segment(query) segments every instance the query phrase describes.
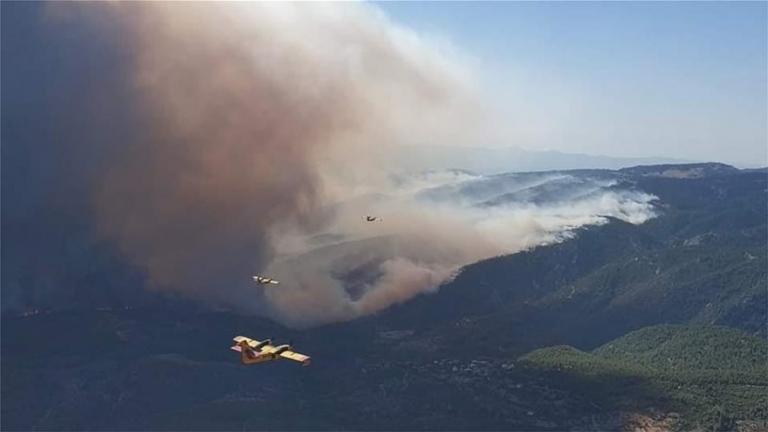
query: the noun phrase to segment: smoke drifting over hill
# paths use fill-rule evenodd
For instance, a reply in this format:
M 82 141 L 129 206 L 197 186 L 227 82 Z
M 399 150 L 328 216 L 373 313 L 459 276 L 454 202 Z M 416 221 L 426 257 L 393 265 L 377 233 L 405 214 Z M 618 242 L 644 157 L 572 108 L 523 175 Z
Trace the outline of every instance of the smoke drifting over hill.
M 280 253 L 266 271 L 285 282 L 285 288 L 267 290 L 267 295 L 279 320 L 300 326 L 353 318 L 378 311 L 422 293 L 435 291 L 440 284 L 452 278 L 461 267 L 480 260 L 570 238 L 578 227 L 606 223 L 609 216 L 633 223 L 642 223 L 654 216 L 653 196 L 618 184 L 617 179 L 551 173 L 490 176 L 432 176 L 433 183 L 422 178 L 390 189 L 388 194 L 360 196 L 335 206 L 335 218 L 322 234 L 314 235 L 282 233 L 283 244 L 276 244 Z M 381 222 L 363 222 L 359 215 L 363 208 L 383 218 Z
M 598 214 L 613 214 L 640 222 L 650 216 L 649 197 L 612 192 L 579 200 L 578 205 L 480 208 L 460 201 L 444 202 L 419 200 L 414 192 L 426 190 L 432 179 L 416 185 L 392 181 L 399 168 L 385 164 L 391 144 L 466 142 L 478 138 L 484 109 L 474 96 L 472 76 L 451 51 L 389 21 L 374 6 L 362 4 L 181 4 L 147 2 L 126 4 L 51 5 L 44 11 L 47 33 L 34 40 L 33 49 L 53 44 L 58 50 L 78 58 L 70 63 L 46 52 L 25 51 L 51 68 L 40 78 L 53 82 L 53 93 L 40 92 L 37 104 L 42 130 L 30 130 L 22 116 L 4 118 L 3 129 L 10 146 L 32 143 L 33 147 L 11 151 L 12 171 L 3 170 L 4 204 L 7 198 L 8 178 L 17 183 L 30 178 L 41 191 L 29 207 L 46 215 L 66 214 L 93 228 L 94 236 L 115 245 L 123 258 L 146 273 L 150 289 L 174 292 L 249 312 L 268 313 L 290 324 L 303 325 L 354 318 L 435 288 L 465 263 L 557 239 L 570 228 L 599 221 Z M 251 285 L 250 274 L 264 272 L 285 282 L 264 297 Z M 364 224 L 359 217 L 370 212 L 385 216 L 382 224 Z M 3 109 L 23 96 L 3 94 Z M 3 222 L 6 226 L 26 218 L 22 211 Z M 22 81 L 23 67 L 10 75 Z M 26 289 L 20 276 L 14 286 Z M 56 285 L 56 273 L 47 277 Z M 43 183 L 51 175 L 58 181 Z

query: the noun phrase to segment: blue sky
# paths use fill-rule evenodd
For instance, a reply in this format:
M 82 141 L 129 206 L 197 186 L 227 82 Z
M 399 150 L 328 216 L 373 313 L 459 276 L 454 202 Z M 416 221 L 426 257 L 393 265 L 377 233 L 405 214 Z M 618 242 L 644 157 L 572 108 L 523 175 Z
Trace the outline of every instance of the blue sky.
M 768 165 L 766 64 L 768 7 L 766 3 L 702 2 L 493 2 L 475 3 L 386 2 L 377 4 L 391 19 L 428 37 L 448 42 L 467 58 L 490 102 L 501 116 L 498 126 L 504 137 L 481 145 L 494 146 L 512 145 L 533 149 L 544 149 L 623 156 L 662 156 L 698 160 L 718 160 L 749 165 Z

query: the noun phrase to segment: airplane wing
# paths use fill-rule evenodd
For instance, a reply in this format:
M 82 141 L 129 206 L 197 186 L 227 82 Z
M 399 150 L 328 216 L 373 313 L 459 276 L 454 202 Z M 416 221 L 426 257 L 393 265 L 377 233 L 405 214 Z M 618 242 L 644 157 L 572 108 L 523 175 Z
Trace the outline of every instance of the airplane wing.
M 248 338 L 243 336 L 237 336 L 232 340 L 237 344 L 243 341 L 247 341 L 248 345 L 255 349 L 262 342 L 257 340 Z M 267 344 L 260 347 L 259 352 L 272 352 L 275 347 L 269 344 Z M 239 346 L 236 345 L 235 347 L 232 347 L 233 350 L 240 351 Z
M 304 366 L 308 366 L 311 361 L 310 357 L 302 354 L 291 351 L 285 351 L 279 354 L 283 358 L 299 362 Z
M 234 343 L 239 343 L 243 341 L 247 341 L 248 344 L 255 347 L 260 341 L 252 339 L 242 336 L 237 336 L 233 338 Z

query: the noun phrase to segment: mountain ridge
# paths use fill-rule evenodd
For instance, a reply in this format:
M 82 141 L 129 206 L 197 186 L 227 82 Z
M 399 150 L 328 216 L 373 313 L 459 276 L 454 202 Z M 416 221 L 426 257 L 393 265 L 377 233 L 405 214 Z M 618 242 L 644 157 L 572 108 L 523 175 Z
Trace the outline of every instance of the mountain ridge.
M 229 430 L 253 427 L 284 430 L 436 430 L 616 430 L 658 425 L 664 430 L 697 429 L 759 430 L 768 420 L 763 409 L 765 382 L 728 381 L 755 376 L 741 369 L 760 362 L 761 351 L 746 350 L 730 371 L 712 367 L 669 377 L 672 372 L 643 369 L 643 365 L 705 346 L 698 364 L 718 366 L 730 350 L 718 348 L 743 339 L 765 346 L 766 298 L 768 175 L 741 171 L 730 174 L 688 178 L 627 175 L 633 186 L 657 197 L 658 216 L 639 226 L 610 217 L 605 224 L 581 228 L 564 241 L 470 264 L 439 290 L 361 319 L 300 330 L 287 328 L 266 319 L 210 309 L 172 298 L 147 306 L 38 311 L 24 316 L 2 315 L 2 429 L 180 430 Z M 310 368 L 278 363 L 259 368 L 241 366 L 229 348 L 231 338 L 237 334 L 288 341 L 314 359 Z M 667 324 L 679 324 L 697 336 L 686 345 L 687 337 L 663 338 Z M 598 365 L 586 374 L 556 368 L 577 364 Z M 530 361 L 537 349 L 550 365 Z M 682 355 L 676 364 L 697 366 Z M 652 354 L 645 341 L 661 348 Z

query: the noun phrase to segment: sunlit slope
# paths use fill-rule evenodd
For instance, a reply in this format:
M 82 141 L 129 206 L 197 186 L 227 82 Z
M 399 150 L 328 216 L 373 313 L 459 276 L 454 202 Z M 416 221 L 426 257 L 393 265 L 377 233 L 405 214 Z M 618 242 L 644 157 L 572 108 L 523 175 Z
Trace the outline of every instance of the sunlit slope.
M 569 346 L 558 346 L 536 350 L 522 357 L 527 365 L 550 371 L 563 388 L 577 388 L 594 399 L 596 403 L 610 405 L 625 409 L 648 409 L 662 405 L 668 410 L 675 410 L 682 414 L 683 427 L 732 429 L 740 422 L 765 422 L 768 418 L 768 343 L 764 340 L 727 327 L 658 325 L 637 330 L 589 352 L 582 351 Z

